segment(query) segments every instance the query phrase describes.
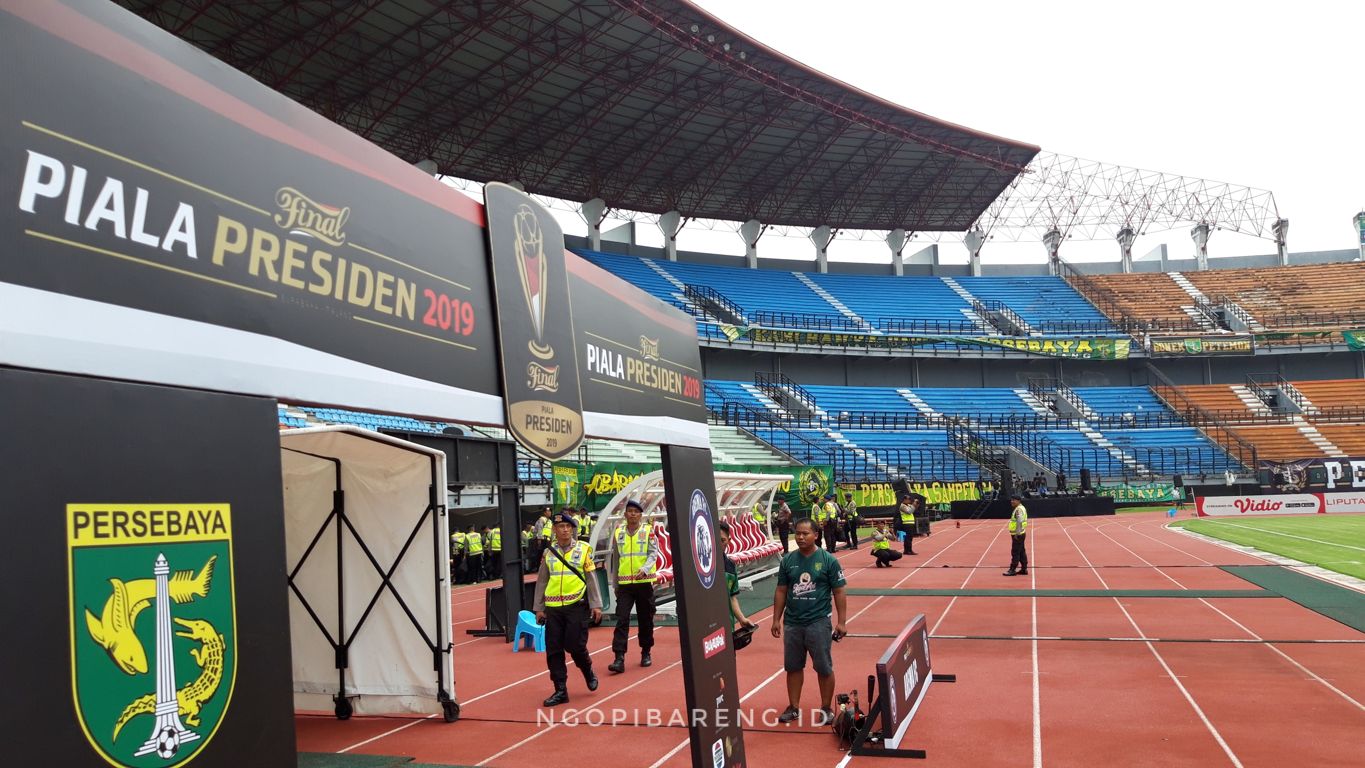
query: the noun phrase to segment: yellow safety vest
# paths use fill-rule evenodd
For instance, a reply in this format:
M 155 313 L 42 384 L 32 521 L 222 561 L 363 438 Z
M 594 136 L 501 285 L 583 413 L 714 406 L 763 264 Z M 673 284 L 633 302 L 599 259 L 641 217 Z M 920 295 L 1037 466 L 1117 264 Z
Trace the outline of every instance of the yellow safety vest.
M 570 605 L 577 602 L 586 595 L 586 582 L 574 574 L 567 565 L 552 553 L 547 553 L 544 558 L 549 574 L 549 578 L 544 594 L 546 607 L 560 607 Z M 565 560 L 585 576 L 594 569 L 591 557 L 591 551 L 586 543 L 576 541 L 567 552 L 560 553 Z
M 653 559 L 648 559 L 652 529 L 642 522 L 635 534 L 630 534 L 624 525 L 618 526 L 614 534 L 617 543 L 619 559 L 618 572 L 618 583 L 625 584 L 650 583 L 654 581 L 654 573 L 657 566 Z M 642 579 L 633 577 L 643 569 L 646 569 L 647 576 Z
M 522 548 L 527 548 L 531 539 L 534 537 L 531 531 L 522 530 L 521 535 L 521 544 Z
M 502 548 L 501 543 L 501 534 L 499 529 L 491 529 L 489 536 L 490 549 L 495 552 L 500 552 Z
M 540 518 L 539 526 L 537 530 L 540 537 L 548 540 L 552 538 L 552 533 L 553 525 L 550 518 Z
M 1018 534 L 1023 534 L 1027 532 L 1028 522 L 1028 514 L 1026 508 L 1021 504 L 1013 510 L 1008 525 L 1008 530 L 1011 535 Z
M 903 525 L 913 525 L 915 521 L 914 512 L 914 505 L 904 504 L 899 507 L 900 513 L 900 520 Z
M 830 501 L 825 503 L 820 522 L 825 522 L 835 520 L 838 514 L 838 507 L 834 502 Z
M 466 548 L 469 555 L 482 554 L 483 550 L 482 536 L 476 532 L 466 533 Z
M 463 551 L 466 541 L 466 535 L 462 532 L 456 532 L 451 535 L 451 545 L 452 553 L 459 553 Z
M 752 512 L 753 520 L 761 525 L 766 521 L 766 518 L 764 510 L 764 506 L 762 502 L 757 502 L 753 505 Z
M 585 537 L 591 535 L 591 519 L 586 515 L 579 518 L 578 523 L 578 535 L 581 537 Z
M 889 550 L 891 545 L 890 540 L 885 538 L 879 541 L 874 539 L 871 547 L 872 551 L 885 550 Z

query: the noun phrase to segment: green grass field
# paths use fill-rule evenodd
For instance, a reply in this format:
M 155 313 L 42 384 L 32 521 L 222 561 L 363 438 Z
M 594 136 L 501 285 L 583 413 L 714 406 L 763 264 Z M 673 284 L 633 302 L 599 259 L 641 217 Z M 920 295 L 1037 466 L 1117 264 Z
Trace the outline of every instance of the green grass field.
M 1283 556 L 1359 578 L 1365 579 L 1365 515 L 1306 515 L 1299 517 L 1265 517 L 1205 518 L 1178 521 L 1174 524 L 1199 533 Z

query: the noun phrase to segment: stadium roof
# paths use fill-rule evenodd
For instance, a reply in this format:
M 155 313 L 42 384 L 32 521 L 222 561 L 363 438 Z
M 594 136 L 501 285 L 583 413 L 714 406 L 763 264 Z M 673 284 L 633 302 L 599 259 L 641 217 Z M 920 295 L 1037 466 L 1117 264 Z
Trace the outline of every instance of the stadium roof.
M 363 0 L 342 2 L 191 0 L 119 0 L 124 6 L 409 161 L 434 160 L 440 173 L 480 181 L 520 181 L 529 192 L 571 200 L 604 199 L 610 207 L 656 213 L 677 210 L 687 217 L 738 220 L 756 218 L 768 224 L 864 229 L 966 230 L 1038 152 L 1039 148 L 966 129 L 892 104 L 814 71 L 742 34 L 684 0 L 496 0 L 491 1 Z

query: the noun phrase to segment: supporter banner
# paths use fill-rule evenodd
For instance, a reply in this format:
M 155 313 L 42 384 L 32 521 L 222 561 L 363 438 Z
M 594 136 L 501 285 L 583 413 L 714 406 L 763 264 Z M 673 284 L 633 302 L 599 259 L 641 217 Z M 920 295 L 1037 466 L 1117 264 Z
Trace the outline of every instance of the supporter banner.
M 616 494 L 642 475 L 661 469 L 662 465 L 655 463 L 633 463 L 599 462 L 590 463 L 558 462 L 553 465 L 554 479 L 554 503 L 556 507 L 570 504 L 574 506 L 585 505 L 592 512 L 599 512 Z M 778 488 L 777 492 L 783 494 L 794 514 L 804 514 L 829 491 L 833 468 L 829 465 L 821 465 L 792 467 L 759 465 L 725 464 L 713 464 L 714 471 L 757 473 L 766 474 L 790 474 L 791 480 Z
M 1323 494 L 1286 494 L 1282 495 L 1248 496 L 1196 496 L 1196 512 L 1200 516 L 1280 515 L 1295 514 L 1319 514 L 1324 512 Z
M 1260 466 L 1263 484 L 1283 492 L 1312 491 L 1333 491 L 1345 489 L 1365 489 L 1365 458 L 1325 458 L 1319 457 L 1290 462 L 1261 461 Z
M 1206 337 L 1153 338 L 1150 342 L 1151 354 L 1156 357 L 1207 356 L 1230 355 L 1252 355 L 1256 349 L 1252 336 L 1214 336 Z
M 1361 330 L 1348 330 L 1341 332 L 1349 349 L 1357 351 L 1365 350 L 1365 329 Z
M 1154 483 L 1147 484 L 1111 485 L 1098 486 L 1095 490 L 1096 495 L 1111 497 L 1117 503 L 1160 502 L 1177 502 L 1182 500 L 1180 493 L 1172 484 Z
M 0 42 L 9 68 L 0 89 L 9 117 L 0 127 L 0 343 L 0 364 L 252 394 L 487 424 L 505 424 L 485 213 L 478 204 L 375 146 L 112 4 L 8 3 L 0 14 Z M 695 321 L 565 251 L 539 216 L 540 230 L 495 204 L 493 241 L 500 249 L 503 320 L 516 326 L 504 350 L 527 358 L 508 362 L 507 384 L 526 391 L 512 397 L 513 431 L 544 456 L 556 456 L 580 434 L 705 445 L 704 410 Z
M 970 481 L 945 482 L 941 481 L 924 481 L 909 483 L 911 492 L 924 496 L 928 505 L 945 504 L 953 501 L 976 500 L 981 497 L 981 491 L 976 482 Z M 895 507 L 898 503 L 893 485 L 889 483 L 840 483 L 839 488 L 839 495 L 841 502 L 850 492 L 859 509 Z M 992 488 L 991 484 L 983 484 L 988 489 Z
M 944 343 L 985 348 L 1003 348 L 1034 355 L 1075 359 L 1125 359 L 1129 357 L 1131 339 L 1125 338 L 1082 337 L 1050 339 L 924 335 L 879 335 L 749 327 L 720 324 L 720 330 L 732 342 L 745 338 L 755 342 L 807 346 L 842 346 L 862 348 L 909 348 Z

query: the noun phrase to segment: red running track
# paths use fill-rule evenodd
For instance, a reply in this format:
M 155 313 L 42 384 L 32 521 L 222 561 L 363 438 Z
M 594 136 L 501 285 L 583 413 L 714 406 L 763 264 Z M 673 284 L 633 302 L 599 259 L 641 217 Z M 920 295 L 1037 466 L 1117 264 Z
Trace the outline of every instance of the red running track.
M 1365 635 L 1285 599 L 1031 597 L 849 596 L 849 630 L 856 635 L 894 635 L 918 612 L 929 619 L 936 671 L 957 674 L 957 684 L 933 684 L 905 739 L 905 746 L 928 750 L 924 766 L 1361 766 L 1365 718 Z M 297 716 L 298 750 L 414 756 L 420 762 L 462 765 L 520 766 L 552 761 L 556 768 L 613 766 L 678 768 L 689 764 L 677 633 L 670 628 L 657 632 L 653 669 L 640 669 L 632 652 L 626 674 L 606 675 L 611 629 L 594 629 L 589 637 L 603 685 L 589 694 L 571 668 L 569 704 L 549 715 L 538 704 L 550 691 L 542 655 L 513 650 L 498 639 L 469 639 L 463 631 L 482 622 L 483 586 L 457 588 L 451 600 L 456 636 L 456 691 L 463 713 L 454 725 L 436 719 L 360 718 L 341 723 L 324 714 Z M 852 586 L 877 588 L 1018 589 L 1253 589 L 1218 565 L 1263 564 L 1259 559 L 1164 528 L 1165 518 L 1153 515 L 1035 520 L 1031 528 L 1029 577 L 1004 578 L 1009 546 L 1002 520 L 936 524 L 934 536 L 916 541 L 918 556 L 875 570 L 867 549 L 839 553 Z M 787 765 L 905 766 L 904 761 L 845 756 L 827 729 L 774 723 L 786 700 L 780 644 L 763 631 L 738 656 L 748 765 L 760 767 Z M 838 690 L 862 689 L 888 638 L 851 636 L 835 647 Z M 803 707 L 818 706 L 813 672 L 803 693 Z M 1262 641 L 1352 641 L 1348 643 L 1270 643 Z M 771 611 L 756 614 L 766 631 Z M 949 639 L 941 635 L 1019 639 Z M 1172 640 L 1247 641 L 1215 643 Z M 1064 638 L 1123 638 L 1110 641 Z

